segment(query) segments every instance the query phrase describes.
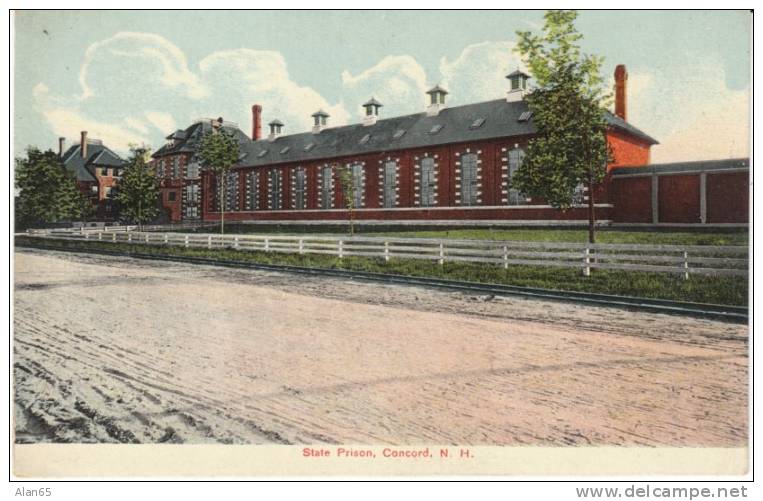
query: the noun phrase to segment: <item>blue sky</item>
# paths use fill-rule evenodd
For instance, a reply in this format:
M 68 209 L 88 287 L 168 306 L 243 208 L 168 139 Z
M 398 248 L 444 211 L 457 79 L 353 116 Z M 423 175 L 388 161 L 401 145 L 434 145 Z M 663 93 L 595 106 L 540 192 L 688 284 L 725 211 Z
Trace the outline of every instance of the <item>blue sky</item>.
M 322 107 L 331 113 L 330 125 L 358 122 L 361 103 L 373 95 L 384 104 L 383 117 L 422 111 L 425 105 L 424 91 L 438 82 L 450 89 L 449 105 L 501 98 L 508 87 L 504 75 L 522 65 L 513 49 L 516 30 L 540 30 L 543 12 L 537 11 L 326 11 L 277 12 L 121 11 L 29 11 L 15 14 L 15 147 L 17 155 L 28 145 L 55 148 L 58 136 L 65 136 L 70 145 L 83 129 L 122 153 L 129 143 L 145 142 L 157 149 L 175 128 L 184 128 L 197 118 L 222 116 L 249 132 L 251 104 L 262 104 L 265 123 L 276 117 L 286 124 L 285 133 L 307 131 L 311 113 Z M 625 63 L 629 72 L 629 120 L 662 143 L 653 149 L 653 161 L 689 160 L 749 155 L 750 15 L 747 11 L 582 11 L 576 26 L 584 34 L 583 49 L 605 57 L 604 73 L 610 77 L 616 64 Z

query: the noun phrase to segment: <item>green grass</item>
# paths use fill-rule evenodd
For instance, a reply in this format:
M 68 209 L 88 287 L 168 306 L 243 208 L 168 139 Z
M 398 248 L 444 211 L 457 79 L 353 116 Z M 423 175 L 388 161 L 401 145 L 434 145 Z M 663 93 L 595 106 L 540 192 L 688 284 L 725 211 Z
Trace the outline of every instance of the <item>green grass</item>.
M 588 230 L 568 229 L 458 229 L 454 230 L 403 231 L 391 232 L 364 233 L 364 235 L 406 237 L 468 239 L 495 240 L 537 241 L 560 242 L 586 242 L 588 238 Z M 603 230 L 596 233 L 596 239 L 597 243 L 644 244 L 708 245 L 748 245 L 748 232 L 718 233 L 690 232 L 621 231 Z
M 441 266 L 435 262 L 406 259 L 391 259 L 388 263 L 381 259 L 358 257 L 341 258 L 325 255 L 303 255 L 269 252 L 237 251 L 230 249 L 188 249 L 181 247 L 156 247 L 119 243 L 47 240 L 37 238 L 17 237 L 15 243 L 33 245 L 48 244 L 78 250 L 99 249 L 174 256 L 191 256 L 248 261 L 259 263 L 373 272 L 533 287 L 569 291 L 577 291 L 717 304 L 747 305 L 748 281 L 746 277 L 713 277 L 694 275 L 687 281 L 680 276 L 663 273 L 631 272 L 608 270 L 593 270 L 591 277 L 583 277 L 580 270 L 557 267 L 521 266 L 515 265 L 505 269 L 498 265 L 448 262 Z
M 359 228 L 358 236 L 376 236 L 500 240 L 563 242 L 587 242 L 588 232 L 584 229 L 559 229 L 531 228 L 501 229 L 458 229 L 377 231 L 367 228 Z M 596 231 L 597 243 L 642 244 L 709 245 L 748 245 L 748 232 L 744 230 L 726 231 L 687 231 L 683 232 L 669 231 L 622 231 L 603 229 Z M 322 234 L 347 235 L 346 226 L 339 225 L 327 227 L 319 226 L 285 226 L 261 227 L 231 223 L 226 225 L 226 233 L 233 234 L 259 233 L 264 234 Z M 220 227 L 206 227 L 198 231 L 202 233 L 217 233 Z M 176 230 L 180 232 L 187 232 L 192 230 Z

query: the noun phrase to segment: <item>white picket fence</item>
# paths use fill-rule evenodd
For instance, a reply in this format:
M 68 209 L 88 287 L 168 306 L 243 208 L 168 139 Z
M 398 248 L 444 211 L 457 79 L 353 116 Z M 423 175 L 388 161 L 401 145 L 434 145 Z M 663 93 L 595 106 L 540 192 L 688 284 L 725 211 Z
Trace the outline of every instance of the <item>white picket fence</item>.
M 748 248 L 744 246 L 710 246 L 611 244 L 470 240 L 313 235 L 236 235 L 173 233 L 106 228 L 101 231 L 30 233 L 30 236 L 69 240 L 79 240 L 210 249 L 226 248 L 235 250 L 330 255 L 340 258 L 359 256 L 385 259 L 417 259 L 435 261 L 441 265 L 447 262 L 489 263 L 507 268 L 513 265 L 580 268 L 586 276 L 594 269 L 674 273 L 688 279 L 690 274 L 747 276 L 748 272 Z

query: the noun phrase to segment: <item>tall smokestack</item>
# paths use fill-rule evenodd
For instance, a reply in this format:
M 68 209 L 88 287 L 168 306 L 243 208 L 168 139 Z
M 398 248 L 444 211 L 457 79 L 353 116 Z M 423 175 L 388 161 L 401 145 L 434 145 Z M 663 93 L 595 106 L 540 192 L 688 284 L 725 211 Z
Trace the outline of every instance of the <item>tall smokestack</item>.
M 88 146 L 87 137 L 87 131 L 81 131 L 81 145 L 80 143 L 81 149 L 81 157 L 83 158 L 87 158 L 87 150 Z
M 261 138 L 261 118 L 262 108 L 259 104 L 252 105 L 252 140 L 256 141 Z
M 65 144 L 65 138 L 63 137 L 59 137 L 58 141 L 59 151 L 59 157 L 63 157 L 64 150 Z
M 615 75 L 615 114 L 625 120 L 627 120 L 627 84 L 628 74 L 625 65 L 618 65 L 615 70 L 614 77 Z

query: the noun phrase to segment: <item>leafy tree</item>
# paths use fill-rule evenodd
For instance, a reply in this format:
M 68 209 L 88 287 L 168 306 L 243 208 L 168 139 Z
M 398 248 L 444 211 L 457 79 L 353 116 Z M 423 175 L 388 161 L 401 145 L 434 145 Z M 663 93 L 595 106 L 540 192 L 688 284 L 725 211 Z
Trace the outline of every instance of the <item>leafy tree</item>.
M 84 219 L 92 214 L 92 205 L 88 199 L 79 189 L 74 175 L 67 170 L 58 155 L 50 150 L 43 152 L 34 147 L 29 147 L 26 158 L 15 158 L 15 183 L 18 193 L 16 204 L 16 221 L 23 226 L 38 223 L 49 223 L 79 219 Z
M 345 206 L 348 212 L 349 233 L 351 237 L 354 233 L 355 188 L 353 180 L 353 175 L 351 169 L 345 166 L 337 166 L 337 176 L 342 190 Z
M 223 129 L 218 130 L 214 128 L 212 132 L 208 133 L 203 136 L 199 146 L 198 155 L 204 167 L 211 170 L 218 181 L 221 218 L 221 233 L 224 233 L 225 199 L 227 177 L 233 165 L 238 161 L 240 153 L 240 149 L 238 141 L 234 138 L 233 134 L 227 132 Z
M 118 192 L 116 196 L 116 200 L 120 207 L 122 217 L 141 226 L 147 221 L 153 220 L 159 213 L 159 200 L 160 196 L 159 181 L 154 171 L 149 165 L 149 149 L 144 146 L 131 146 L 129 158 L 118 186 Z
M 600 69 L 603 59 L 597 56 L 582 53 L 578 44 L 582 37 L 573 24 L 578 14 L 574 11 L 547 11 L 542 35 L 534 35 L 527 31 L 516 32 L 519 38 L 517 50 L 525 61 L 536 80 L 537 87 L 526 98 L 538 134 L 529 142 L 524 160 L 512 181 L 516 189 L 545 200 L 555 208 L 564 209 L 571 207 L 576 188 L 581 185 L 588 186 L 589 242 L 595 242 L 594 185 L 602 180 L 606 173 L 606 165 L 613 157 L 606 138 L 607 124 L 605 116 L 610 97 L 603 84 Z

